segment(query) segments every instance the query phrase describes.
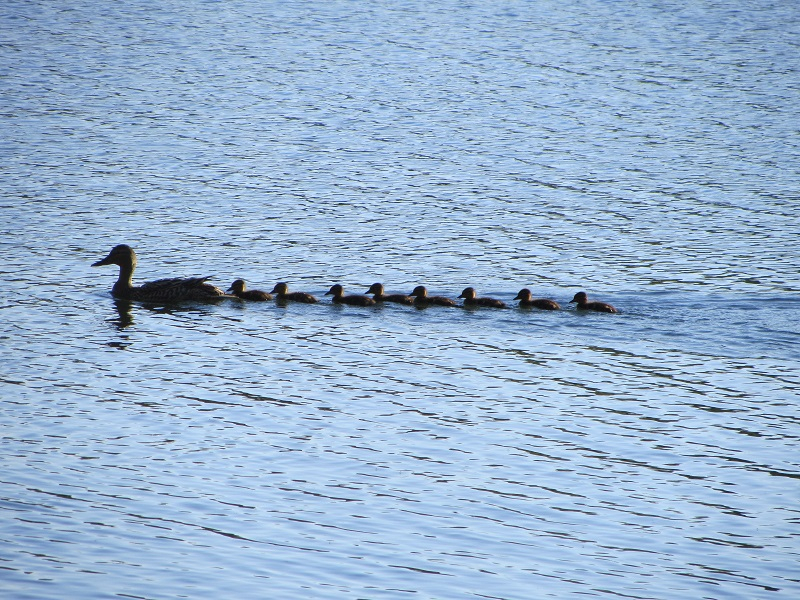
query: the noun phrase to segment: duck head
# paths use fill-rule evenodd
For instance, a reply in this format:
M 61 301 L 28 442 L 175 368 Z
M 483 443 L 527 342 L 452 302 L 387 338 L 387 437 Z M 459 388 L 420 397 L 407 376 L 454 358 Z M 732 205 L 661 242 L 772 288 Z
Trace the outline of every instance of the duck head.
M 92 267 L 102 266 L 112 264 L 120 266 L 135 266 L 137 261 L 135 252 L 130 246 L 122 244 L 114 247 L 108 255 L 103 259 L 92 264 Z

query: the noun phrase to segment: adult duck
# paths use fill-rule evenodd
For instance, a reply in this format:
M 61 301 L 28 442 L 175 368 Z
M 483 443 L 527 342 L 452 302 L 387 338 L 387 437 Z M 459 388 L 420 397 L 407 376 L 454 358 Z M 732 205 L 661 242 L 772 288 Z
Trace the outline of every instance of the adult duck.
M 281 301 L 291 301 L 305 303 L 314 303 L 318 302 L 318 299 L 309 293 L 303 292 L 289 292 L 288 284 L 284 282 L 279 282 L 274 287 L 271 293 L 275 295 L 276 300 Z
M 345 295 L 343 286 L 335 283 L 325 295 L 332 295 L 332 303 L 360 306 L 371 306 L 376 304 L 376 301 L 365 295 Z
M 513 300 L 519 300 L 519 307 L 524 308 L 536 308 L 544 310 L 560 310 L 560 305 L 553 300 L 540 298 L 534 299 L 531 292 L 528 288 L 523 288 Z
M 415 306 L 424 307 L 432 305 L 454 307 L 458 305 L 454 300 L 440 296 L 428 296 L 427 290 L 425 286 L 420 285 L 415 287 L 413 291 L 408 295 L 415 298 L 414 302 Z
M 414 303 L 414 299 L 410 296 L 401 294 L 390 294 L 388 295 L 384 293 L 384 286 L 380 283 L 373 283 L 365 294 L 373 294 L 373 299 L 377 302 L 391 302 L 409 305 Z
M 464 307 L 481 307 L 506 308 L 506 304 L 502 301 L 497 299 L 486 297 L 478 297 L 476 290 L 472 287 L 466 287 L 458 297 L 464 299 Z
M 272 295 L 262 290 L 246 290 L 246 282 L 242 279 L 236 279 L 227 291 L 227 293 L 232 294 L 243 300 L 260 301 L 265 301 L 272 300 Z
M 576 303 L 576 308 L 579 310 L 586 310 L 609 313 L 618 313 L 618 309 L 607 303 L 595 301 L 589 302 L 586 292 L 580 292 L 576 293 L 570 303 Z
M 209 277 L 195 278 L 167 278 L 149 282 L 137 287 L 132 285 L 132 279 L 137 263 L 137 255 L 129 245 L 116 245 L 105 258 L 92 264 L 93 267 L 113 264 L 119 266 L 119 278 L 112 288 L 112 293 L 114 297 L 149 302 L 170 302 L 206 300 L 211 300 L 226 296 L 222 290 L 206 282 Z

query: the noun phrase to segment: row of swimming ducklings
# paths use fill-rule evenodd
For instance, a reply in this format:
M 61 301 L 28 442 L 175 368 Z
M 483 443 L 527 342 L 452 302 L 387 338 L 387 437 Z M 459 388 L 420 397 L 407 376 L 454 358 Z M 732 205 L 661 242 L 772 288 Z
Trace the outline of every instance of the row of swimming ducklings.
M 245 280 L 236 279 L 226 293 L 206 281 L 210 278 L 174 278 L 162 279 L 146 283 L 141 286 L 133 286 L 132 279 L 137 262 L 136 254 L 130 246 L 118 245 L 102 260 L 95 262 L 92 266 L 115 264 L 119 266 L 119 277 L 112 289 L 113 295 L 117 297 L 148 302 L 175 302 L 189 300 L 206 300 L 224 297 L 229 294 L 244 300 L 261 301 L 273 300 L 313 303 L 319 300 L 307 292 L 290 292 L 286 283 L 278 283 L 270 293 L 258 290 L 247 290 Z M 391 302 L 421 307 L 434 306 L 459 306 L 455 300 L 441 296 L 428 296 L 425 286 L 418 286 L 409 294 L 385 294 L 383 284 L 375 283 L 364 293 L 373 295 L 345 295 L 343 287 L 339 284 L 334 284 L 326 294 L 332 296 L 333 303 L 361 306 L 369 306 L 381 302 Z M 458 298 L 463 300 L 463 307 L 476 307 L 506 308 L 507 304 L 498 299 L 478 296 L 474 287 L 466 287 Z M 533 298 L 530 290 L 524 287 L 513 300 L 519 300 L 519 307 L 549 310 L 560 310 L 560 305 L 552 299 Z M 601 302 L 590 302 L 584 292 L 577 292 L 569 303 L 576 303 L 578 309 L 610 313 L 618 312 L 612 305 Z
M 390 302 L 421 307 L 434 306 L 443 306 L 454 307 L 459 306 L 455 300 L 441 296 L 429 296 L 425 286 L 419 285 L 409 294 L 385 294 L 383 284 L 374 282 L 364 294 L 355 294 L 345 295 L 343 285 L 334 284 L 325 295 L 331 295 L 334 303 L 362 306 L 371 306 L 381 302 Z M 285 282 L 278 283 L 270 293 L 259 290 L 247 290 L 245 280 L 239 279 L 234 281 L 227 293 L 233 294 L 243 300 L 264 301 L 275 299 L 279 301 L 296 301 L 308 303 L 318 302 L 317 298 L 307 292 L 290 292 Z M 457 298 L 463 299 L 463 307 L 476 307 L 507 308 L 507 304 L 501 300 L 488 297 L 478 297 L 475 288 L 467 286 Z M 519 308 L 536 308 L 544 310 L 560 310 L 561 306 L 555 300 L 543 298 L 533 298 L 530 290 L 524 287 L 513 300 L 519 300 Z M 577 292 L 570 302 L 577 304 L 577 309 L 611 313 L 619 312 L 611 305 L 603 302 L 589 301 L 585 292 Z

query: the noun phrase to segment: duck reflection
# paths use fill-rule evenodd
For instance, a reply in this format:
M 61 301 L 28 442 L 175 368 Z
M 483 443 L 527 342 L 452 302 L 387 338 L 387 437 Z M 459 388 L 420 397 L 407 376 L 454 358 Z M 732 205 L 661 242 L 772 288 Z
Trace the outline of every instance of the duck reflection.
M 115 324 L 118 330 L 123 330 L 132 325 L 134 322 L 132 311 L 132 301 L 125 299 L 115 299 L 114 302 L 115 308 L 117 312 L 117 318 L 108 319 L 109 321 Z
M 135 323 L 133 308 L 135 303 L 137 307 L 137 311 L 144 310 L 157 314 L 162 314 L 175 315 L 183 313 L 206 313 L 202 305 L 192 304 L 188 305 L 170 304 L 141 303 L 122 298 L 115 298 L 113 302 L 117 313 L 116 318 L 111 317 L 106 321 L 114 324 L 117 329 L 121 331 L 129 327 Z

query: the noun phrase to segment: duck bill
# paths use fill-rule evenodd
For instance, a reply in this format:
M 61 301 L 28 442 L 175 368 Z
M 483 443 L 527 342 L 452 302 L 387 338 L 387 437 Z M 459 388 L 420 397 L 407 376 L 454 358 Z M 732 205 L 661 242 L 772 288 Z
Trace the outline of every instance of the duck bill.
M 91 266 L 94 267 L 102 266 L 112 264 L 112 259 L 111 255 L 110 255 L 105 258 L 92 264 Z

